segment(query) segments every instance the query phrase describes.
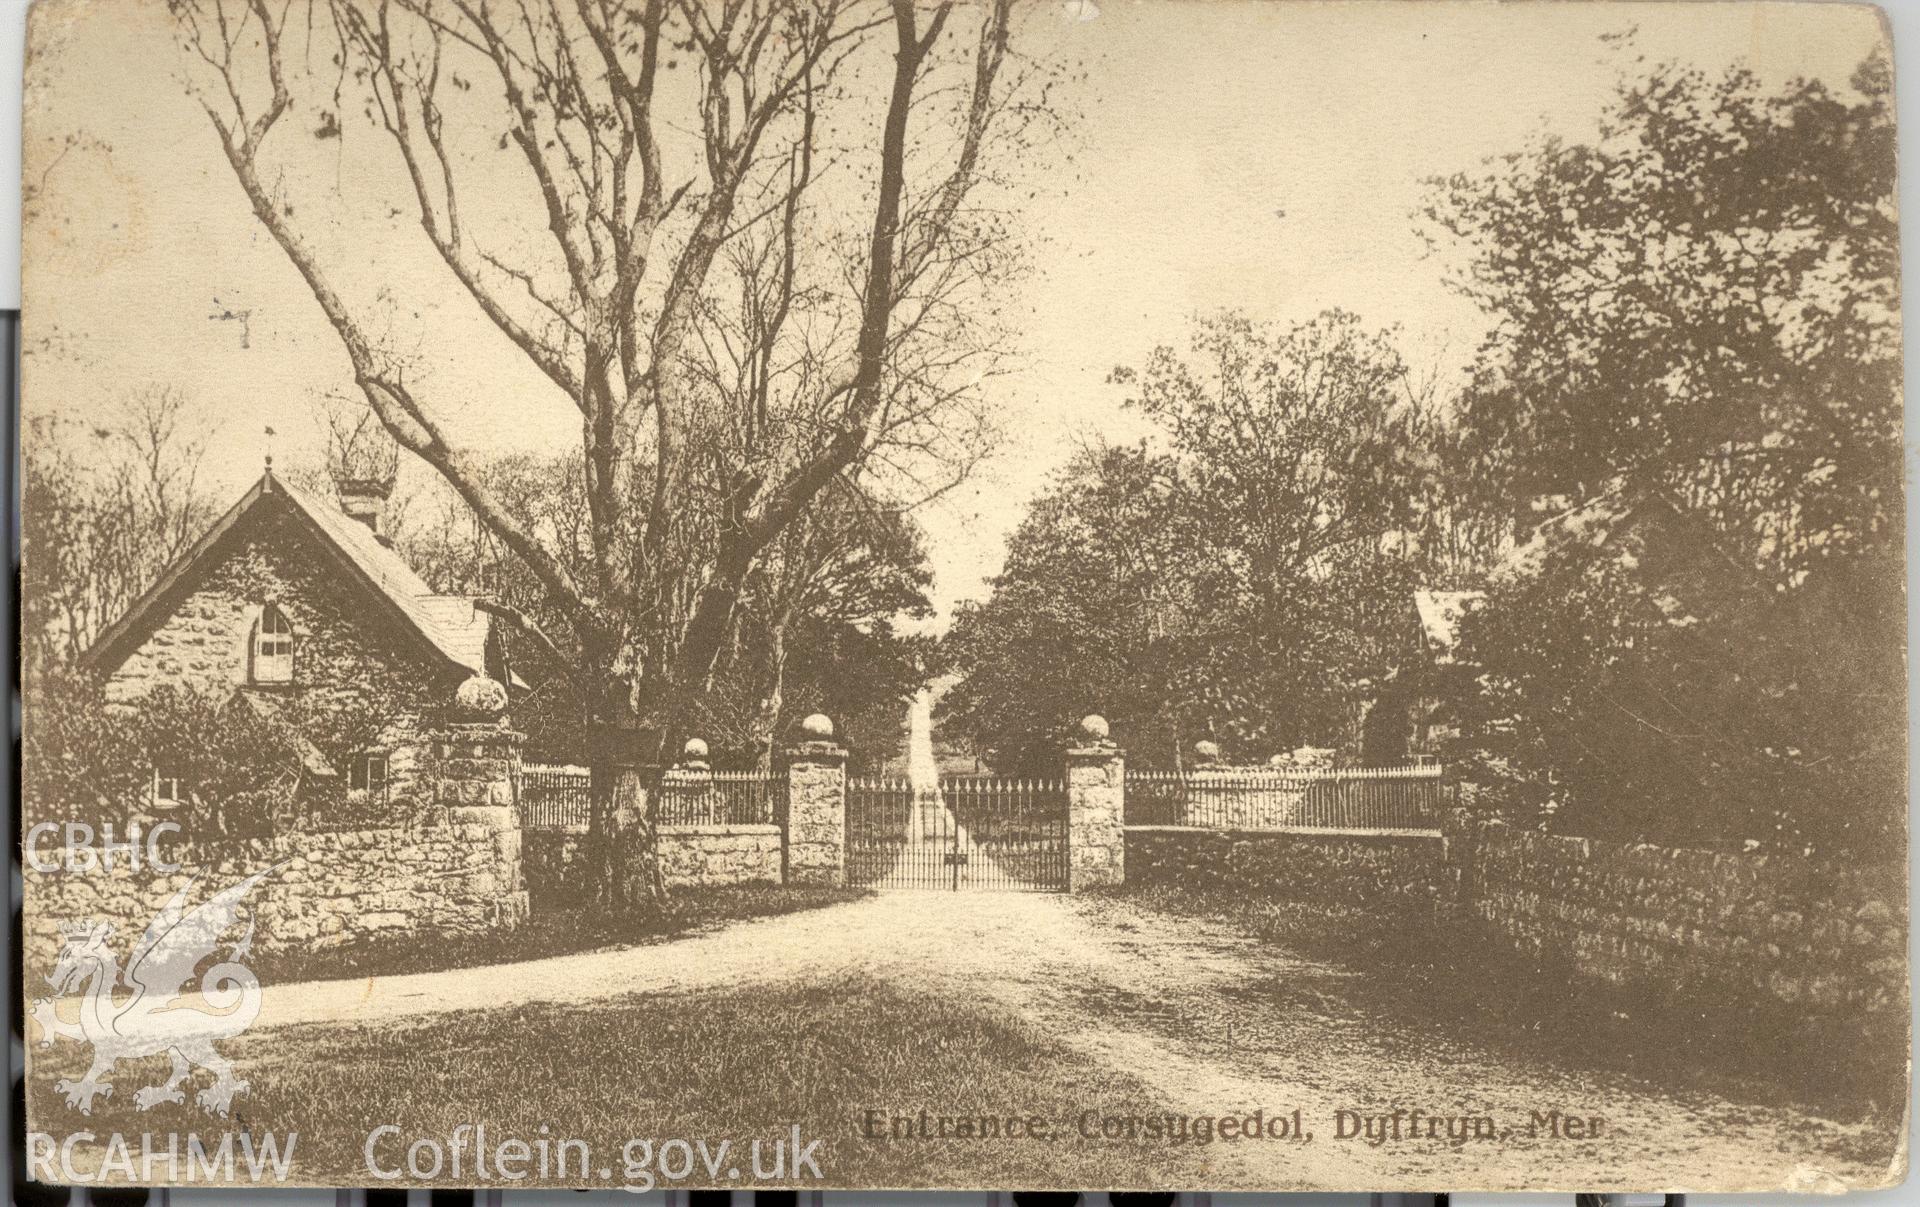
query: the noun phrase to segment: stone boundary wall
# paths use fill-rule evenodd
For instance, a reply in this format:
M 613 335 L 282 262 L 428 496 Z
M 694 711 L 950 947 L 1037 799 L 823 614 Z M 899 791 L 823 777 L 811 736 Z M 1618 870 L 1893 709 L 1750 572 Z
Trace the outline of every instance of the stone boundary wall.
M 1462 960 L 1507 959 L 1623 992 L 1768 1009 L 1784 1007 L 1799 1019 L 1831 1017 L 1870 1032 L 1904 1027 L 1907 1015 L 1907 882 L 1904 864 L 1831 864 L 1781 853 L 1686 849 L 1549 835 L 1453 816 L 1443 832 L 1294 829 L 1233 830 L 1175 826 L 1129 826 L 1126 830 L 1128 883 L 1233 892 L 1338 912 L 1435 919 Z
M 53 953 L 64 947 L 62 926 L 109 922 L 129 937 L 125 951 L 173 896 L 185 888 L 188 911 L 258 873 L 266 876 L 247 893 L 252 949 L 267 953 L 325 949 L 365 939 L 470 935 L 511 929 L 526 922 L 530 908 L 523 868 L 517 790 L 524 736 L 506 722 L 506 688 L 480 674 L 458 684 L 434 728 L 414 735 L 429 744 L 430 758 L 413 764 L 412 793 L 390 791 L 376 825 L 344 817 L 293 824 L 279 833 L 242 838 L 211 838 L 188 830 L 171 841 L 141 842 L 138 854 L 103 843 L 98 850 L 78 846 L 64 851 L 36 841 L 26 864 L 23 926 L 32 950 Z M 367 681 L 384 692 L 377 675 Z
M 474 934 L 515 926 L 527 917 L 527 895 L 517 883 L 520 834 L 482 821 L 436 815 L 411 825 L 344 831 L 307 831 L 214 843 L 185 842 L 164 847 L 160 854 L 179 870 L 164 871 L 144 862 L 137 868 L 118 855 L 111 869 L 83 866 L 90 852 L 74 852 L 83 870 L 25 871 L 27 950 L 51 955 L 62 948 L 60 924 L 110 920 L 127 940 L 116 948 L 125 951 L 176 891 L 189 885 L 188 909 L 261 870 L 284 864 L 253 889 L 254 949 L 265 952 L 327 948 L 370 937 Z M 64 862 L 60 847 L 48 843 L 37 850 L 42 863 Z
M 1459 893 L 1464 913 L 1483 924 L 1480 932 L 1539 965 L 1569 966 L 1579 974 L 1621 988 L 1683 993 L 1689 988 L 1740 991 L 1803 1013 L 1840 1012 L 1852 1018 L 1906 1019 L 1906 867 L 1829 864 L 1779 853 L 1707 851 L 1546 835 L 1493 823 L 1474 828 L 1464 844 Z
M 1315 829 L 1231 830 L 1176 826 L 1129 826 L 1126 830 L 1126 862 L 1128 883 L 1241 892 L 1318 907 L 1401 916 L 1429 917 L 1442 899 L 1446 842 L 1432 831 L 1376 831 Z
M 709 887 L 755 883 L 782 883 L 782 828 L 773 824 L 743 824 L 735 825 L 661 825 L 657 838 L 661 874 L 668 888 Z M 539 907 L 567 908 L 583 904 L 586 882 L 584 855 L 585 825 L 563 829 L 522 831 L 522 851 L 530 894 Z
M 782 878 L 781 861 L 782 829 L 775 824 L 743 824 L 735 825 L 699 825 L 662 827 L 659 837 L 659 855 L 663 878 L 669 887 L 706 887 L 752 883 L 780 884 Z

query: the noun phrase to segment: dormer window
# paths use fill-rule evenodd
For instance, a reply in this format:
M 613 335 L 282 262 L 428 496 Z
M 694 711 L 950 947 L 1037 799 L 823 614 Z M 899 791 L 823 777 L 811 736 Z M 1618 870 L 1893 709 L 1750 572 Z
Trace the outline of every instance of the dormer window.
M 255 627 L 251 649 L 252 667 L 251 680 L 256 683 L 290 683 L 293 679 L 294 642 L 292 625 L 283 611 L 271 603 L 263 611 Z

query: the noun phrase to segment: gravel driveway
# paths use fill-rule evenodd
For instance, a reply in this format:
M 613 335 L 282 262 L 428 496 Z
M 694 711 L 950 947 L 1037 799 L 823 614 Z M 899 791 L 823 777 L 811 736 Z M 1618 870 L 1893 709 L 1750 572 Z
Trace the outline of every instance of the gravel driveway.
M 1876 1158 L 1885 1134 L 1795 1111 L 1522 1056 L 1496 1036 L 1466 1035 L 1458 1024 L 1421 1028 L 1407 1009 L 1385 1010 L 1380 979 L 1253 940 L 1227 923 L 1168 917 L 1125 901 L 1046 894 L 899 892 L 805 912 L 742 922 L 676 942 L 486 968 L 363 980 L 269 986 L 256 1031 L 299 1023 L 372 1024 L 446 1011 L 487 1010 L 535 1002 L 580 1003 L 631 994 L 739 987 L 855 971 L 950 995 L 991 1012 L 1022 1019 L 1074 1050 L 1144 1081 L 1163 1096 L 1168 1111 L 1197 1115 L 1300 1112 L 1311 1141 L 1216 1143 L 1209 1149 L 1211 1179 L 1219 1188 L 1270 1189 L 1311 1184 L 1326 1188 L 1606 1189 L 1628 1168 L 1635 1189 L 1836 1191 L 1897 1181 L 1905 1160 Z M 1397 1109 L 1439 1117 L 1490 1116 L 1498 1138 L 1453 1144 L 1442 1135 L 1369 1143 L 1365 1135 L 1339 1139 L 1340 1124 Z M 1551 1137 L 1529 1123 L 1551 1111 L 1600 1123 L 1598 1138 Z

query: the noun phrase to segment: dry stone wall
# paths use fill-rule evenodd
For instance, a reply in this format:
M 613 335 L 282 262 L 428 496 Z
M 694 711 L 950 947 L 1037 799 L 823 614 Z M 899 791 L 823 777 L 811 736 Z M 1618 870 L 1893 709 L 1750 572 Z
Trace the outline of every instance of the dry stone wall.
M 707 887 L 753 883 L 779 884 L 781 877 L 781 829 L 774 824 L 702 825 L 663 828 L 660 835 L 660 861 L 663 877 L 669 886 Z
M 252 892 L 255 949 L 265 952 L 327 948 L 377 936 L 477 934 L 517 926 L 527 914 L 527 896 L 516 884 L 518 835 L 481 820 L 460 820 L 437 812 L 415 824 L 364 830 L 304 832 L 213 843 L 184 842 L 159 849 L 170 870 L 121 858 L 105 869 L 87 852 L 68 853 L 45 843 L 36 850 L 41 865 L 61 864 L 60 871 L 26 870 L 28 951 L 51 954 L 61 949 L 61 924 L 111 921 L 123 931 L 144 926 L 179 889 L 188 888 L 188 908 L 260 871 L 274 868 Z
M 1905 866 L 1826 863 L 1781 853 L 1694 850 L 1554 836 L 1489 824 L 1474 831 L 1461 878 L 1462 908 L 1495 939 L 1529 960 L 1574 967 L 1581 975 L 1621 987 L 1739 989 L 1806 1013 L 1833 1011 L 1858 1016 L 1905 1016 L 1907 927 Z
M 1224 830 L 1174 826 L 1133 826 L 1126 830 L 1129 883 L 1259 894 L 1315 906 L 1404 917 L 1430 913 L 1440 903 L 1444 881 L 1444 842 L 1437 836 L 1388 833 Z
M 779 884 L 782 880 L 782 832 L 780 826 L 768 824 L 661 826 L 657 834 L 658 856 L 663 880 L 668 888 L 711 887 L 758 883 Z M 536 909 L 579 908 L 590 901 L 590 883 L 585 849 L 586 827 L 563 829 L 527 830 L 522 835 L 528 885 Z
M 521 736 L 497 717 L 452 720 L 425 737 L 433 756 L 422 763 L 432 778 L 420 784 L 426 799 L 394 799 L 385 824 L 360 829 L 308 825 L 251 839 L 183 837 L 135 844 L 140 851 L 106 858 L 94 847 L 65 848 L 40 838 L 28 854 L 25 923 L 32 951 L 58 952 L 62 925 L 106 921 L 141 928 L 179 891 L 186 888 L 188 909 L 257 873 L 267 873 L 250 894 L 254 949 L 269 953 L 329 947 L 402 935 L 459 936 L 506 930 L 522 924 L 529 913 L 515 795 Z
M 1485 963 L 1510 960 L 1545 973 L 1627 993 L 1781 1009 L 1802 1020 L 1834 1019 L 1850 1029 L 1892 1033 L 1904 1027 L 1907 1011 L 1907 886 L 1905 865 L 1823 862 L 1783 853 L 1684 849 L 1556 836 L 1454 817 L 1440 836 L 1400 833 L 1232 830 L 1181 826 L 1132 826 L 1127 829 L 1128 882 L 1190 890 L 1219 889 L 1334 911 L 1437 919 L 1461 959 Z

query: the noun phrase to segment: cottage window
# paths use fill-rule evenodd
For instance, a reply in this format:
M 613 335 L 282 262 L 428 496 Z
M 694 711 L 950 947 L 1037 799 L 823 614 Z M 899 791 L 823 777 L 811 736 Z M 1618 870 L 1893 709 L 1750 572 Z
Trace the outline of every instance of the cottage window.
M 176 807 L 187 801 L 187 791 L 184 779 L 175 768 L 156 766 L 153 771 L 152 792 L 152 803 L 155 808 L 165 809 Z
M 387 797 L 389 778 L 388 756 L 377 753 L 365 753 L 354 757 L 349 766 L 348 784 L 350 792 L 366 794 L 370 797 L 383 800 Z
M 252 680 L 257 683 L 286 683 L 293 681 L 293 629 L 285 614 L 277 606 L 267 605 L 256 625 L 252 647 Z

